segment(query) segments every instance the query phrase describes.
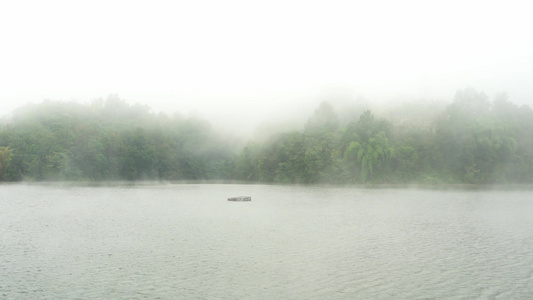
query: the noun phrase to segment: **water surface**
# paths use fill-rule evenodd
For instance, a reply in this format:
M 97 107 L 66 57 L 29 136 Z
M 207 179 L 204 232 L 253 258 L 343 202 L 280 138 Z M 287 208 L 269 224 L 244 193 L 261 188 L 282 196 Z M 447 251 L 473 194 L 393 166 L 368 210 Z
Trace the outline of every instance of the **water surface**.
M 0 299 L 353 299 L 527 299 L 533 291 L 533 191 L 455 191 L 250 185 L 156 184 L 89 187 L 54 184 L 0 185 Z M 240 195 L 252 195 L 252 202 L 227 202 L 226 198 Z

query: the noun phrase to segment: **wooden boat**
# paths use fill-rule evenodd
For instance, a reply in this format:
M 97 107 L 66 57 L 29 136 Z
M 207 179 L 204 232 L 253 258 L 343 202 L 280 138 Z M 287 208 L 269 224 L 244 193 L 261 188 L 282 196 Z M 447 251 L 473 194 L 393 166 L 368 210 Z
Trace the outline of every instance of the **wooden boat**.
M 226 199 L 229 201 L 251 201 L 251 197 L 249 196 L 236 196 L 238 197 L 233 197 Z

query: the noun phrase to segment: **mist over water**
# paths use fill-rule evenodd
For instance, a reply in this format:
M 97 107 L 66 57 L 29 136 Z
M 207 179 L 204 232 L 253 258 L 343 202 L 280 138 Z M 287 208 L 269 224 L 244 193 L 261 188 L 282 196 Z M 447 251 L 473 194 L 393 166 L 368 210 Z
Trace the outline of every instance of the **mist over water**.
M 533 208 L 530 186 L 533 182 L 533 55 L 531 8 L 526 1 L 335 1 L 164 1 L 144 2 L 95 0 L 85 3 L 53 0 L 4 2 L 0 6 L 0 270 L 0 299 L 515 299 L 529 299 L 533 293 Z M 358 188 L 411 185 L 438 187 L 433 190 Z M 228 196 L 251 195 L 251 203 L 230 203 Z M 209 182 L 213 184 L 165 184 L 161 182 Z M 248 182 L 256 185 L 218 184 L 214 182 Z M 25 184 L 3 184 L 8 181 L 19 181 Z
M 510 190 L 506 191 L 373 189 L 261 185 L 164 185 L 154 184 L 89 187 L 66 185 L 1 185 L 0 208 L 4 215 L 0 220 L 0 297 L 8 299 L 30 298 L 53 299 L 89 298 L 94 299 L 129 299 L 134 298 L 189 299 L 193 298 L 246 299 L 417 299 L 422 298 L 453 299 L 526 299 L 533 291 L 533 248 L 531 191 Z M 226 198 L 242 194 L 253 196 L 249 203 L 227 202 Z

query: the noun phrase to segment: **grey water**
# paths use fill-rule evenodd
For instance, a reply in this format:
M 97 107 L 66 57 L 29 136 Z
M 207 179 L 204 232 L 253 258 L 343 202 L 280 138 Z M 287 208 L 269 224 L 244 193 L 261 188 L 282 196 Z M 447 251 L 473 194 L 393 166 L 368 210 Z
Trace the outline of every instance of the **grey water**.
M 533 296 L 533 192 L 525 190 L 480 191 L 470 190 L 364 189 L 352 187 L 317 187 L 261 185 L 187 184 L 160 184 L 89 186 L 58 184 L 0 184 L 0 299 L 478 299 L 527 299 Z M 252 202 L 229 202 L 227 197 L 250 195 Z

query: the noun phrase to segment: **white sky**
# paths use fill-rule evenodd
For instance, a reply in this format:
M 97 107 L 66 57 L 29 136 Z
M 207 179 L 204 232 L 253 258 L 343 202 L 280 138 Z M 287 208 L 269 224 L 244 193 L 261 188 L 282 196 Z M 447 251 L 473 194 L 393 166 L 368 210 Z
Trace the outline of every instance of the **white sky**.
M 74 1 L 0 1 L 0 116 L 28 102 L 37 103 L 44 99 L 88 101 L 117 94 L 128 102 L 147 104 L 155 111 L 187 113 L 193 111 L 213 121 L 246 119 L 245 126 L 254 126 L 252 119 L 262 119 L 288 107 L 304 105 L 309 100 L 310 111 L 315 108 L 318 94 L 332 87 L 341 87 L 372 101 L 392 99 L 401 94 L 416 98 L 440 98 L 450 102 L 457 89 L 471 86 L 490 95 L 505 90 L 513 103 L 533 105 L 533 20 L 529 2 L 497 1 L 271 1 L 114 1 L 110 0 Z

